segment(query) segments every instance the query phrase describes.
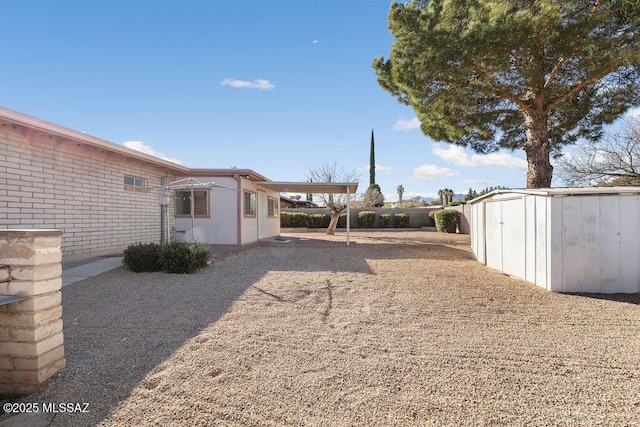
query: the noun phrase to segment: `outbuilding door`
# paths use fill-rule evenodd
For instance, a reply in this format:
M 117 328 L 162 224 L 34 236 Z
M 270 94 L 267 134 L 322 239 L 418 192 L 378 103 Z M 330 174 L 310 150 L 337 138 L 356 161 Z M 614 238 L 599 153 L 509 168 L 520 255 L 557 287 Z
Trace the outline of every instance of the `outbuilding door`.
M 263 239 L 267 237 L 268 223 L 268 202 L 267 197 L 265 192 L 259 190 L 258 195 L 258 238 Z
M 525 219 L 524 198 L 515 198 L 515 199 L 488 201 L 486 205 L 485 219 L 486 223 L 486 262 L 488 266 L 520 278 L 525 278 Z

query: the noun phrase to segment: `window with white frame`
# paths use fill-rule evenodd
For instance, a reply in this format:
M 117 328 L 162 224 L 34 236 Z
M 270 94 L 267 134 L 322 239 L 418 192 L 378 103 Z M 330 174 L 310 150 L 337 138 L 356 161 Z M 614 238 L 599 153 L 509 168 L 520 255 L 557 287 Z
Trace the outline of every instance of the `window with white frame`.
M 126 186 L 130 186 L 138 188 L 146 188 L 146 179 L 139 177 L 132 176 L 128 175 L 124 175 L 124 185 Z

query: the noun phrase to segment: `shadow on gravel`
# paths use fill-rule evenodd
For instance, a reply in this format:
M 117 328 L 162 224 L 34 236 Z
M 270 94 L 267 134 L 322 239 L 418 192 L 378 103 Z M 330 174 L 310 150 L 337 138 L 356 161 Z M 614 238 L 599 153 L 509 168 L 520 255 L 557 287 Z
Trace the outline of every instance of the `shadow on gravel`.
M 574 293 L 568 293 L 568 295 L 572 295 L 582 297 L 593 299 L 599 299 L 617 302 L 630 303 L 628 304 L 640 305 L 640 293 L 630 294 L 617 293 L 613 294 L 596 294 Z
M 130 395 L 132 391 L 151 371 L 204 329 L 218 321 L 238 298 L 270 271 L 311 272 L 352 272 L 373 275 L 368 259 L 407 259 L 430 258 L 448 260 L 469 259 L 469 251 L 436 244 L 409 244 L 405 241 L 357 245 L 353 247 L 258 247 L 214 263 L 202 271 L 192 275 L 176 275 L 161 273 L 132 273 L 122 268 L 67 286 L 63 290 L 63 318 L 67 367 L 46 382 L 37 392 L 19 399 L 0 399 L 0 402 L 38 402 L 43 403 L 88 402 L 90 413 L 63 413 L 56 416 L 52 425 L 96 425 Z M 0 421 L 7 419 L 6 413 Z

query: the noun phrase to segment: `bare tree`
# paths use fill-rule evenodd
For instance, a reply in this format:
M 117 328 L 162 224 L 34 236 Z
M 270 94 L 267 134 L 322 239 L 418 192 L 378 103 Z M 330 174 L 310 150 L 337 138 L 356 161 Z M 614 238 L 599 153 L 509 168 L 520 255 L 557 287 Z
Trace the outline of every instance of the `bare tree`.
M 342 167 L 337 165 L 337 161 L 332 163 L 325 163 L 317 169 L 310 169 L 307 178 L 315 182 L 344 182 L 359 182 L 360 176 L 354 171 L 347 171 Z M 347 194 L 317 194 L 317 196 L 331 212 L 331 220 L 328 228 L 325 234 L 334 235 L 335 231 L 341 213 L 347 209 Z
M 593 186 L 597 185 L 606 186 L 616 185 L 621 186 L 640 186 L 640 118 L 630 118 L 625 120 L 624 125 L 620 132 L 606 136 L 603 140 L 596 142 L 584 142 L 577 145 L 576 150 L 572 153 L 566 153 L 557 159 L 557 169 L 562 180 L 567 186 Z

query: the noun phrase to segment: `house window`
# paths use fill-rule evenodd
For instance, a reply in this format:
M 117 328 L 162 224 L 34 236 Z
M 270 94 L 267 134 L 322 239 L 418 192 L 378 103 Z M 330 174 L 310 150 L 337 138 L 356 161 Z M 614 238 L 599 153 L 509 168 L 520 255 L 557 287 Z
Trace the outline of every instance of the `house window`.
M 268 200 L 268 216 L 271 217 L 277 217 L 278 215 L 278 200 L 274 198 L 269 197 Z
M 127 186 L 131 186 L 139 188 L 146 188 L 146 179 L 138 177 L 126 175 L 124 177 L 124 185 Z
M 184 215 L 191 215 L 191 191 L 175 191 L 175 212 L 177 216 Z M 208 191 L 199 190 L 193 192 L 194 199 L 193 203 L 194 207 L 194 216 L 209 216 L 209 210 Z
M 247 216 L 255 216 L 256 214 L 256 193 L 246 192 L 244 194 L 244 215 Z

